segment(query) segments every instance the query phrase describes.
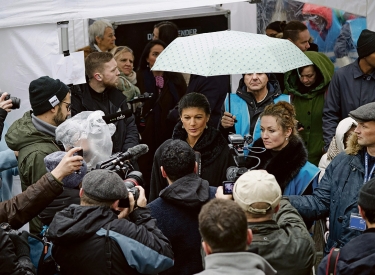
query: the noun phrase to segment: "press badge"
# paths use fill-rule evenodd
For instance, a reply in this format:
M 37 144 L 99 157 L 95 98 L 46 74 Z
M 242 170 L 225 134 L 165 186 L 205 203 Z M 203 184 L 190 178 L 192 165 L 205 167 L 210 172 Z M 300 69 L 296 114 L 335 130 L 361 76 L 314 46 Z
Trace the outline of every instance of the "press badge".
M 356 230 L 363 231 L 366 229 L 366 223 L 364 219 L 358 214 L 354 213 L 351 213 L 350 219 L 350 223 L 349 228 L 352 229 Z

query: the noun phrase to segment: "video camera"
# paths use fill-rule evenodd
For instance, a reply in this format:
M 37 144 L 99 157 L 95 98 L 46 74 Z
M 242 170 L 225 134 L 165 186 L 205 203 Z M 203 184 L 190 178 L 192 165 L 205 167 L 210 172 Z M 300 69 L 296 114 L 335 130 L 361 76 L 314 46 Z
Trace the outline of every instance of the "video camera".
M 230 144 L 228 145 L 233 158 L 235 162 L 236 166 L 231 166 L 227 168 L 226 173 L 226 177 L 228 181 L 236 181 L 241 175 L 250 170 L 252 170 L 258 167 L 260 163 L 260 159 L 255 156 L 250 156 L 248 155 L 250 151 L 254 153 L 262 153 L 267 149 L 259 147 L 248 147 L 253 141 L 253 137 L 250 135 L 245 135 L 244 137 L 238 134 L 229 134 L 228 137 Z M 259 162 L 250 168 L 246 167 L 246 158 L 254 158 Z
M 148 152 L 148 146 L 144 144 L 140 144 L 128 149 L 128 151 L 124 152 L 115 153 L 107 160 L 97 163 L 95 169 L 105 169 L 113 171 L 117 173 L 124 181 L 124 183 L 128 191 L 132 193 L 134 197 L 135 203 L 139 197 L 139 190 L 134 186 L 144 186 L 144 182 L 143 177 L 141 172 L 135 170 L 133 166 L 130 161 L 133 158 L 138 157 Z M 124 199 L 120 199 L 119 203 L 119 207 L 125 208 L 130 207 L 129 198 Z

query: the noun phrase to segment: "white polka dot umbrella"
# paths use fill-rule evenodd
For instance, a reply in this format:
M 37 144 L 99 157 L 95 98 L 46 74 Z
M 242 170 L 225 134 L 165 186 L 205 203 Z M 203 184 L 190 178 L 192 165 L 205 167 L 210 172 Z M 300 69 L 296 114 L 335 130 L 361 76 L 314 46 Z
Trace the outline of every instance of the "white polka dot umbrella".
M 285 72 L 300 67 L 308 65 L 312 65 L 312 63 L 301 50 L 288 40 L 282 39 L 272 38 L 265 35 L 234 31 L 222 31 L 218 32 L 207 33 L 186 37 L 181 37 L 174 40 L 158 57 L 152 69 L 156 71 L 168 71 L 188 73 L 205 76 L 224 75 L 232 74 Z

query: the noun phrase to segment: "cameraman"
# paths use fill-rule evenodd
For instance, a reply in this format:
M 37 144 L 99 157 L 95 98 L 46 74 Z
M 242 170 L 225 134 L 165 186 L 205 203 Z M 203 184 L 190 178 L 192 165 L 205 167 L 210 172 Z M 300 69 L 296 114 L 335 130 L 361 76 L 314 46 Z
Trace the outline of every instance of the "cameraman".
M 60 266 L 61 274 L 156 274 L 173 266 L 173 254 L 171 246 L 168 240 L 156 226 L 156 220 L 151 217 L 150 210 L 146 208 L 146 201 L 144 189 L 140 186 L 136 186 L 139 190 L 139 196 L 135 204 L 133 194 L 129 192 L 120 176 L 113 171 L 101 169 L 91 171 L 84 176 L 80 192 L 81 204 L 77 206 L 73 204 L 56 214 L 47 232 L 47 237 L 53 244 L 52 255 L 56 262 Z M 119 207 L 120 200 L 129 200 L 128 208 Z
M 22 193 L 7 201 L 0 203 L 0 223 L 8 223 L 13 229 L 17 229 L 22 226 L 36 216 L 60 194 L 63 190 L 62 178 L 80 169 L 82 157 L 72 155 L 81 148 L 74 148 L 68 152 L 55 169 L 49 173 L 47 173 L 38 181 L 30 186 Z M 27 235 L 25 232 L 20 236 L 13 234 L 8 234 L 0 227 L 0 268 L 1 274 L 33 274 L 32 267 L 29 257 L 29 249 L 27 241 Z

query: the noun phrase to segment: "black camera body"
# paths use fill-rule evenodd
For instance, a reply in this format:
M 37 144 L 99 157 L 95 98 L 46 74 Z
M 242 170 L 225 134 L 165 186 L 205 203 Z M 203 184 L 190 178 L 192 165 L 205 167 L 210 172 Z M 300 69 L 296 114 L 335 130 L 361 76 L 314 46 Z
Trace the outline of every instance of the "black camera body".
M 17 230 L 12 229 L 12 228 L 9 223 L 4 222 L 0 224 L 0 228 L 3 229 L 6 234 L 20 235 L 22 233 Z
M 8 100 L 11 99 L 12 103 L 12 105 L 11 109 L 19 109 L 20 107 L 21 101 L 22 100 L 16 97 L 11 97 L 11 96 L 9 93 L 5 98 L 4 100 Z M 1 97 L 4 92 L 2 92 L 0 91 L 0 95 Z

